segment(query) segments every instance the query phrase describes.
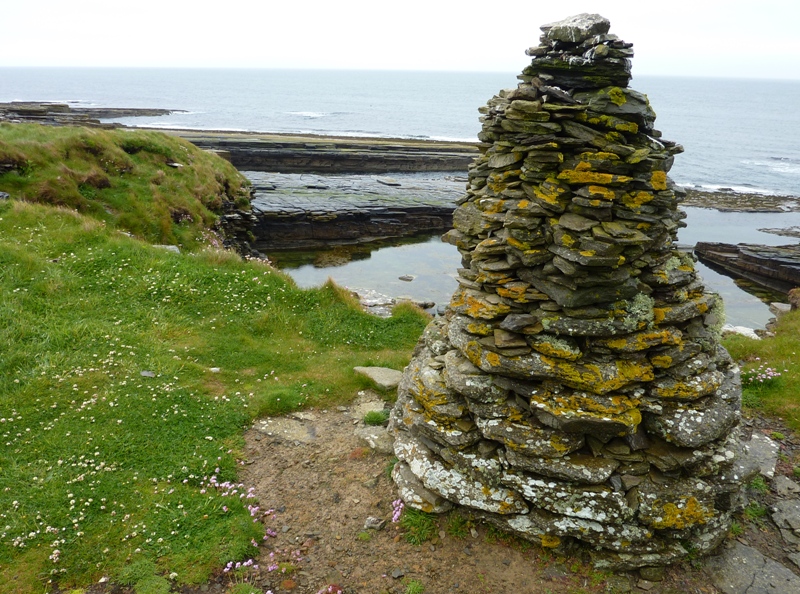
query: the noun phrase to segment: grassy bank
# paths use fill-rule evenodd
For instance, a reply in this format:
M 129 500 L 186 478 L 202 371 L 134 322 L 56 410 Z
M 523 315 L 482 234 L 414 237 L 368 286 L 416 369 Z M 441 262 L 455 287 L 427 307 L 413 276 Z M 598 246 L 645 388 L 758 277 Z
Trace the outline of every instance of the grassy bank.
M 740 362 L 742 370 L 743 406 L 746 414 L 780 417 L 786 425 L 794 431 L 800 432 L 800 369 L 798 365 L 800 349 L 800 310 L 783 315 L 778 321 L 776 336 L 762 340 L 752 340 L 739 335 L 733 335 L 726 338 L 723 343 L 733 357 Z
M 166 592 L 172 584 L 201 583 L 228 563 L 256 557 L 257 545 L 265 538 L 264 510 L 236 483 L 243 429 L 257 416 L 348 401 L 365 384 L 351 372 L 356 364 L 402 367 L 426 322 L 425 316 L 411 306 L 398 308 L 393 319 L 377 319 L 361 312 L 348 294 L 331 285 L 316 290 L 299 290 L 282 274 L 259 262 L 243 262 L 235 255 L 202 246 L 206 229 L 200 222 L 214 214 L 203 200 L 206 195 L 185 176 L 189 167 L 163 169 L 162 159 L 146 149 L 114 156 L 134 167 L 118 175 L 103 170 L 111 185 L 89 199 L 77 173 L 91 163 L 50 164 L 37 151 L 51 155 L 64 137 L 85 141 L 96 132 L 53 129 L 39 131 L 30 153 L 24 143 L 8 141 L 8 127 L 2 126 L 1 162 L 32 163 L 0 172 L 0 189 L 31 201 L 0 200 L 0 593 L 86 586 L 104 579 L 137 587 L 138 592 Z M 165 222 L 152 183 L 139 177 L 163 174 L 186 182 L 174 192 L 185 197 L 194 220 Z M 195 250 L 190 254 L 174 254 L 119 232 L 118 227 L 157 243 L 171 243 L 173 239 Z M 210 155 L 210 178 L 234 188 L 238 174 L 226 177 L 228 165 Z M 150 223 L 133 230 L 125 205 L 113 197 L 123 195 Z M 41 191 L 64 183 L 70 200 L 53 200 L 63 206 L 44 205 L 52 194 Z M 160 146 L 174 141 L 148 132 L 133 141 Z M 197 184 L 208 182 L 207 175 L 197 177 Z
M 178 245 L 191 251 L 213 239 L 207 231 L 227 202 L 244 207 L 248 205 L 248 182 L 233 166 L 181 139 L 154 132 L 121 129 L 107 130 L 72 127 L 48 127 L 31 124 L 0 124 L 0 189 L 22 200 L 73 209 L 153 243 Z

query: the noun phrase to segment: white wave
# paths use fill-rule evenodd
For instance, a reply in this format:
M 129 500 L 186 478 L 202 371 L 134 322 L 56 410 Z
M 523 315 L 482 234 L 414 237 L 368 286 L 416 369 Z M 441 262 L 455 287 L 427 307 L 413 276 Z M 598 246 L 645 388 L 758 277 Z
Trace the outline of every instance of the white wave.
M 238 132 L 251 132 L 251 130 L 244 128 L 220 127 L 196 126 L 192 126 L 170 123 L 144 123 L 137 125 L 130 124 L 129 128 L 155 129 L 171 129 L 180 130 L 203 131 Z
M 782 193 L 762 188 L 758 188 L 751 186 L 736 186 L 716 184 L 704 184 L 678 183 L 677 185 L 683 188 L 719 192 L 726 192 L 744 194 L 755 194 L 772 196 L 773 195 L 784 195 Z
M 773 173 L 788 174 L 793 175 L 800 174 L 800 162 L 786 158 L 774 158 L 768 161 L 758 160 L 744 160 L 740 162 L 745 165 L 755 166 L 761 168 L 766 168 Z
M 316 119 L 326 117 L 334 114 L 326 112 L 297 111 L 285 112 L 290 115 L 294 115 L 310 119 Z

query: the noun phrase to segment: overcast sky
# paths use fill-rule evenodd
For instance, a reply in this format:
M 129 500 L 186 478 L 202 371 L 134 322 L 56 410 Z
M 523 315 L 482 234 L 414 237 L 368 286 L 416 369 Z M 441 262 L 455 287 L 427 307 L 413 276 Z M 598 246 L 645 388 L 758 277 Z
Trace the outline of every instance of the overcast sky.
M 528 62 L 523 50 L 538 43 L 540 25 L 582 12 L 597 12 L 611 20 L 611 32 L 635 44 L 634 74 L 800 79 L 800 0 L 553 0 L 545 3 L 540 0 L 343 0 L 135 0 L 123 3 L 112 0 L 38 0 L 5 3 L 0 14 L 0 66 L 213 67 L 437 70 L 518 72 Z

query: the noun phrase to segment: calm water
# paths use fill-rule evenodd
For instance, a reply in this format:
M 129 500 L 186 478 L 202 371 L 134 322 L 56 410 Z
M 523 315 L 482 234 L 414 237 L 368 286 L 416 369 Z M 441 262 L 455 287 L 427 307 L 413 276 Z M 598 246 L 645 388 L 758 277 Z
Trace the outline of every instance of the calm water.
M 477 109 L 500 89 L 516 86 L 516 73 L 475 73 L 214 69 L 92 69 L 0 68 L 0 101 L 23 100 L 57 101 L 89 106 L 170 108 L 187 111 L 156 118 L 131 118 L 119 120 L 129 125 L 183 128 L 291 132 L 362 136 L 474 140 L 480 127 Z M 669 139 L 683 144 L 687 152 L 678 156 L 670 176 L 682 185 L 800 196 L 800 109 L 800 81 L 762 81 L 651 77 L 635 77 L 630 86 L 647 94 L 658 116 L 656 127 Z M 446 302 L 455 287 L 454 274 L 461 261 L 455 249 L 434 239 L 426 243 L 376 250 L 369 258 L 326 270 L 307 265 L 290 271 L 302 286 L 317 284 L 331 276 L 343 285 L 375 289 L 393 296 L 407 295 L 420 300 Z M 689 210 L 689 227 L 680 233 L 681 242 L 711 241 L 783 244 L 797 241 L 754 231 L 759 227 L 783 227 L 799 224 L 793 215 L 742 215 Z M 730 323 L 762 327 L 769 317 L 766 307 L 725 278 L 701 266 L 707 284 L 724 295 Z M 403 274 L 417 275 L 410 284 L 396 279 Z
M 359 259 L 333 267 L 317 267 L 311 262 L 290 264 L 287 270 L 300 287 L 318 286 L 330 277 L 339 284 L 355 290 L 371 289 L 388 296 L 409 298 L 419 301 L 432 301 L 438 304 L 446 304 L 456 287 L 456 269 L 461 266 L 459 253 L 453 246 L 441 242 L 437 235 L 413 244 L 380 248 L 368 254 L 362 250 Z M 781 245 L 796 243 L 796 240 L 762 232 L 757 229 L 800 225 L 800 213 L 725 213 L 707 209 L 687 208 L 687 227 L 680 230 L 678 239 L 681 244 L 693 245 L 699 241 L 730 242 L 733 235 L 736 242 Z M 731 278 L 718 273 L 698 262 L 696 266 L 707 286 L 722 295 L 725 304 L 728 323 L 754 328 L 763 328 L 772 316 L 767 307 L 760 299 L 738 287 Z M 410 282 L 398 280 L 403 274 L 416 277 Z M 281 253 L 275 256 L 281 264 Z M 315 257 L 309 254 L 308 261 Z

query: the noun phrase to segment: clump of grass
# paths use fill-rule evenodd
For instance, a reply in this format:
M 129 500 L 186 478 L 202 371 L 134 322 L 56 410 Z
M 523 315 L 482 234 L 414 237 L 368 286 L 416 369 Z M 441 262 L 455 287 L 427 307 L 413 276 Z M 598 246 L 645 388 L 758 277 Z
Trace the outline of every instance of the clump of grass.
M 231 594 L 263 594 L 263 590 L 261 589 L 246 583 L 240 583 L 234 585 L 228 592 Z
M 474 522 L 466 516 L 456 511 L 452 511 L 447 517 L 445 528 L 446 533 L 450 536 L 457 539 L 462 540 L 469 536 L 474 525 Z
M 407 542 L 414 545 L 420 545 L 434 537 L 437 533 L 436 517 L 430 514 L 407 506 L 399 520 L 399 526 L 405 530 L 404 538 Z
M 86 586 L 104 575 L 136 585 L 143 580 L 160 589 L 168 575 L 177 587 L 204 582 L 227 562 L 253 557 L 264 536 L 263 514 L 252 511 L 257 504 L 236 481 L 244 443 L 242 434 L 258 413 L 278 414 L 301 407 L 347 403 L 358 390 L 351 369 L 371 356 L 408 356 L 428 320 L 409 311 L 395 320 L 383 320 L 358 311 L 335 287 L 302 291 L 271 267 L 208 249 L 180 256 L 147 245 L 73 211 L 12 200 L 0 202 L 0 413 L 0 509 L 3 515 L 0 536 L 0 594 L 18 594 Z
M 372 426 L 380 426 L 385 425 L 389 421 L 390 411 L 384 409 L 380 411 L 370 411 L 365 414 L 363 418 L 363 422 L 367 425 Z
M 747 521 L 760 522 L 768 513 L 768 509 L 764 506 L 755 501 L 751 501 L 749 505 L 743 510 L 743 516 Z
M 759 493 L 765 493 L 769 492 L 769 486 L 763 476 L 759 475 L 752 479 L 749 485 L 749 488 Z
M 420 581 L 411 579 L 406 584 L 405 594 L 423 594 L 425 590 L 424 585 Z
M 392 456 L 387 463 L 384 469 L 384 473 L 387 478 L 391 478 L 391 476 L 395 466 L 399 460 L 396 456 Z M 800 467 L 797 468 L 800 469 Z

